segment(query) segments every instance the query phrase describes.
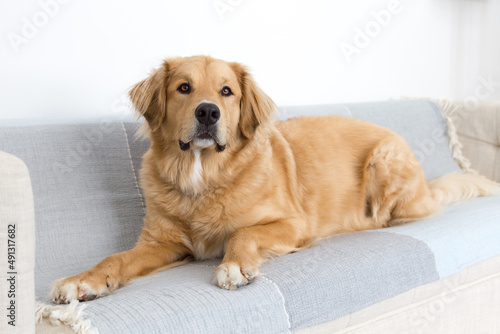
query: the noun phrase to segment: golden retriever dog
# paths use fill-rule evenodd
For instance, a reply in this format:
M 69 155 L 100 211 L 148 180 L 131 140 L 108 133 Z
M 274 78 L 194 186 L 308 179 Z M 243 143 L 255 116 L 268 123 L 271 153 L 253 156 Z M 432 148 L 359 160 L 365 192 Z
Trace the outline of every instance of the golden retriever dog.
M 215 272 L 214 283 L 221 288 L 233 290 L 250 283 L 259 276 L 259 268 L 269 258 L 310 247 L 318 240 L 346 233 L 385 227 L 391 224 L 411 221 L 435 214 L 444 204 L 478 196 L 490 195 L 499 191 L 498 184 L 476 174 L 452 174 L 430 181 L 426 180 L 420 164 L 403 138 L 391 130 L 360 120 L 338 116 L 302 117 L 280 122 L 270 116 L 276 109 L 274 102 L 256 85 L 245 66 L 204 56 L 169 58 L 147 78 L 134 86 L 129 94 L 136 111 L 145 118 L 151 144 L 143 159 L 140 181 L 146 201 L 144 227 L 134 248 L 108 257 L 90 269 L 78 275 L 61 279 L 54 283 L 51 294 L 54 303 L 66 303 L 76 299 L 84 301 L 107 295 L 136 278 L 183 263 L 192 258 L 199 260 L 224 257 Z

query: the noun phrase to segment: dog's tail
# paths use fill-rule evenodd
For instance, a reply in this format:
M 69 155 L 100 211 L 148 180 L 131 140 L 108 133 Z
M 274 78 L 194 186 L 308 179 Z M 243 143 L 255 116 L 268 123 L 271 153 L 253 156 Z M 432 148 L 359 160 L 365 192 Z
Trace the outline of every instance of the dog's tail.
M 428 183 L 431 195 L 439 204 L 443 205 L 468 199 L 482 196 L 486 196 L 500 194 L 500 185 L 497 183 L 492 181 L 481 175 L 470 173 L 452 173 L 430 181 Z

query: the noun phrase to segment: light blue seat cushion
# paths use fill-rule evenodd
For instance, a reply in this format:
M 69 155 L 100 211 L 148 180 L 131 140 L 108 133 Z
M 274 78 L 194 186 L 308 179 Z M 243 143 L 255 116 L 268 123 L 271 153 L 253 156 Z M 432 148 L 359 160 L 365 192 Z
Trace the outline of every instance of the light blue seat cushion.
M 473 200 L 451 206 L 437 217 L 395 228 L 345 235 L 323 241 L 310 249 L 274 259 L 262 268 L 264 275 L 254 283 L 235 292 L 222 290 L 210 283 L 219 260 L 190 264 L 137 280 L 108 297 L 87 302 L 86 315 L 102 333 L 284 333 L 335 319 L 429 282 L 445 277 L 479 261 L 499 254 L 500 214 L 500 197 Z M 108 255 L 132 248 L 142 227 L 144 203 L 137 181 L 141 158 L 150 143 L 133 139 L 138 124 L 126 121 L 98 120 L 64 124 L 48 124 L 26 125 L 13 123 L 0 125 L 0 149 L 20 157 L 27 165 L 31 175 L 35 203 L 37 251 L 36 256 L 36 290 L 38 298 L 49 303 L 48 294 L 51 282 L 63 276 L 73 275 L 89 268 Z M 437 105 L 424 101 L 390 101 L 373 103 L 282 108 L 282 118 L 298 115 L 341 114 L 365 119 L 390 128 L 403 135 L 422 163 L 426 176 L 432 178 L 459 170 L 452 157 L 446 133 L 446 124 Z
M 445 208 L 443 214 L 410 224 L 384 229 L 388 232 L 409 236 L 425 242 L 433 252 L 436 264 L 436 269 L 441 279 L 454 274 L 467 267 L 500 253 L 500 196 L 490 197 L 478 198 L 459 203 L 453 204 Z

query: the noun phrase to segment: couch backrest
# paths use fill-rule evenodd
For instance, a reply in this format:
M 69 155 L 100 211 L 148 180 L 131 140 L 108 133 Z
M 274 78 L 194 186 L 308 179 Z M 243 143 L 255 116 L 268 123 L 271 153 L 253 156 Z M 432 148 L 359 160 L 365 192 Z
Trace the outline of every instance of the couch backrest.
M 141 158 L 150 143 L 146 140 L 136 140 L 134 135 L 138 125 L 132 122 L 104 122 L 20 126 L 4 125 L 0 127 L 0 149 L 18 156 L 28 165 L 32 180 L 35 204 L 37 250 L 36 254 L 37 270 L 43 272 L 57 267 L 58 262 L 67 263 L 74 262 L 76 267 L 91 265 L 110 254 L 133 247 L 142 226 L 144 203 L 137 182 Z M 427 177 L 433 178 L 459 169 L 452 157 L 446 132 L 446 125 L 440 110 L 435 104 L 425 101 L 390 101 L 385 102 L 321 106 L 283 107 L 280 117 L 285 118 L 300 115 L 315 115 L 336 114 L 365 119 L 390 128 L 404 136 L 422 163 Z
M 142 156 L 149 146 L 149 142 L 134 140 L 137 124 L 129 123 L 103 121 L 98 123 L 59 124 L 28 126 L 0 127 L 0 149 L 16 155 L 26 163 L 30 172 L 33 187 L 35 206 L 37 248 L 36 257 L 37 268 L 42 270 L 52 267 L 57 267 L 58 262 L 71 263 L 73 258 L 75 265 L 81 266 L 82 262 L 92 264 L 113 253 L 127 249 L 133 246 L 142 227 L 143 209 L 143 201 L 137 185 L 138 170 Z
M 337 114 L 366 120 L 391 129 L 403 136 L 422 165 L 427 178 L 432 179 L 451 172 L 458 171 L 459 167 L 453 158 L 447 133 L 448 129 L 441 110 L 434 102 L 419 100 L 400 100 L 392 101 L 329 105 L 280 107 L 281 114 L 277 116 L 281 119 L 303 115 L 324 115 Z
M 451 102 L 447 104 L 450 116 L 454 122 L 460 142 L 463 146 L 462 151 L 464 155 L 469 159 L 472 168 L 476 170 L 483 175 L 500 183 L 500 101 L 487 101 L 474 103 L 469 102 Z

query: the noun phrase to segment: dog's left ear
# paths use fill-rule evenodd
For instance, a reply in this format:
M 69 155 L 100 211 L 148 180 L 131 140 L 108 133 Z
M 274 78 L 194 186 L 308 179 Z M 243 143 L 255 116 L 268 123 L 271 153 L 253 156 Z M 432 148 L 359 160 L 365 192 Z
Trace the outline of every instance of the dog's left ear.
M 268 96 L 258 87 L 253 78 L 248 71 L 246 67 L 238 63 L 230 63 L 238 77 L 242 93 L 242 97 L 240 103 L 240 115 L 239 126 L 242 133 L 246 138 L 251 139 L 253 136 L 258 126 L 268 121 L 272 113 L 276 110 L 276 106 L 272 99 Z
M 152 132 L 156 131 L 165 120 L 166 118 L 166 105 L 167 101 L 166 92 L 167 77 L 168 71 L 168 62 L 165 61 L 160 68 L 154 70 L 150 76 L 133 86 L 129 93 L 129 95 L 133 105 L 139 114 L 146 119 Z

